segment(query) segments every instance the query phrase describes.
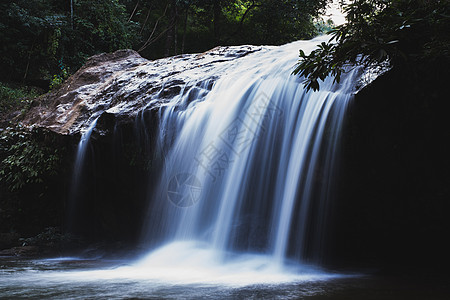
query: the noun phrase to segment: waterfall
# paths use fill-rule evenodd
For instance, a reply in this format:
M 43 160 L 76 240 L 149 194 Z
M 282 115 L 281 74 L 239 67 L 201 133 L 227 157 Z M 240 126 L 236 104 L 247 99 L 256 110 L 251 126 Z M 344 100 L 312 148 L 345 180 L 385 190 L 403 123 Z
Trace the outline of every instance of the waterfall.
M 196 270 L 204 265 L 232 265 L 238 269 L 242 258 L 253 265 L 249 269 L 259 270 L 269 267 L 281 270 L 293 262 L 300 263 L 323 256 L 335 176 L 338 159 L 340 135 L 358 71 L 354 70 L 347 73 L 340 84 L 334 84 L 332 78 L 326 79 L 319 92 L 305 91 L 301 78 L 290 74 L 298 58 L 298 50 L 312 51 L 326 36 L 311 41 L 300 41 L 250 55 L 231 63 L 207 95 L 197 98 L 182 93 L 160 109 L 159 151 L 164 158 L 163 167 L 155 177 L 160 182 L 149 198 L 150 205 L 143 239 L 151 250 L 141 263 L 152 268 L 163 265 L 167 268 L 178 266 L 192 267 Z
M 83 197 L 83 183 L 84 173 L 86 161 L 86 156 L 90 142 L 90 138 L 92 133 L 96 126 L 99 116 L 93 119 L 89 126 L 82 135 L 78 144 L 77 149 L 73 172 L 71 184 L 67 211 L 68 213 L 66 226 L 68 231 L 72 232 L 77 230 L 75 223 L 82 221 L 78 215 L 77 210 L 79 208 L 80 200 L 79 198 Z

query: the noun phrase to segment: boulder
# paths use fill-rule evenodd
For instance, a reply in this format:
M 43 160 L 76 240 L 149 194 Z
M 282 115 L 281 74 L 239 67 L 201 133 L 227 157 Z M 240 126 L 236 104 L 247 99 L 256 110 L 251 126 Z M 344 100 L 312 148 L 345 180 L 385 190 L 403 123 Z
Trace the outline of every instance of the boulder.
M 108 54 L 103 53 L 90 58 L 85 65 L 66 81 L 59 89 L 42 96 L 34 101 L 33 106 L 21 122 L 26 125 L 32 127 L 43 127 L 64 135 L 72 135 L 84 131 L 94 119 L 104 114 L 109 114 L 124 122 L 132 122 L 138 113 L 147 109 L 156 109 L 181 94 L 185 95 L 193 89 L 203 90 L 203 97 L 210 90 L 214 82 L 223 74 L 230 71 L 230 61 L 236 60 L 251 53 L 268 49 L 258 46 L 236 46 L 232 47 L 217 47 L 209 51 L 198 54 L 188 54 L 151 61 L 143 58 L 136 52 L 132 50 L 121 50 Z

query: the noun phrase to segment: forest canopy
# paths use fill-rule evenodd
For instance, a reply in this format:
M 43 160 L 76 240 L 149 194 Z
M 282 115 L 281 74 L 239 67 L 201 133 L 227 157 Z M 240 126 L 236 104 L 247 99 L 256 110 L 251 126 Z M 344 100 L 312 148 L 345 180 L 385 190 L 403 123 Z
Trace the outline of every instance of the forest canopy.
M 167 0 L 163 1 L 149 0 L 68 0 L 64 1 L 56 0 L 3 0 L 0 4 L 0 55 L 1 81 L 26 83 L 43 87 L 54 87 L 79 68 L 89 56 L 103 52 L 111 52 L 119 49 L 130 48 L 137 50 L 144 57 L 151 59 L 180 54 L 205 51 L 218 45 L 257 44 L 281 44 L 295 40 L 311 38 L 319 33 L 323 26 L 317 26 L 320 15 L 331 0 Z

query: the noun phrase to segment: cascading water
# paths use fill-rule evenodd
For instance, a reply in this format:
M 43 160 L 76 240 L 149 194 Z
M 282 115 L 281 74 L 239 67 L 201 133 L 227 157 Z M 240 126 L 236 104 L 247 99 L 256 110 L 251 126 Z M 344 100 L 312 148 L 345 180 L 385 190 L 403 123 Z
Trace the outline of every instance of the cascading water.
M 323 83 L 319 92 L 306 92 L 300 78 L 290 74 L 298 58 L 298 50 L 302 49 L 306 52 L 317 46 L 317 40 L 296 42 L 261 53 L 255 53 L 230 64 L 226 72 L 206 96 L 192 100 L 192 95 L 181 95 L 160 109 L 160 134 L 157 141 L 165 160 L 159 178 L 158 187 L 151 196 L 144 239 L 153 251 L 139 263 L 148 269 L 185 270 L 204 270 L 207 278 L 211 269 L 231 266 L 260 273 L 286 269 L 289 261 L 301 262 L 309 258 L 320 258 L 324 250 L 324 236 L 329 214 L 329 199 L 331 195 L 342 123 L 352 94 L 357 71 L 350 71 L 338 86 L 329 78 Z
M 327 273 L 305 262 L 319 262 L 325 251 L 339 152 L 339 138 L 358 71 L 354 70 L 346 74 L 339 86 L 329 78 L 322 84 L 320 92 L 305 92 L 301 79 L 290 74 L 297 60 L 299 48 L 307 52 L 328 37 L 323 37 L 311 41 L 297 42 L 279 47 L 266 48 L 231 61 L 220 61 L 205 81 L 193 80 L 203 75 L 198 71 L 191 79 L 176 97 L 164 105 L 164 96 L 146 103 L 149 110 L 160 104 L 157 149 L 153 148 L 152 111 L 141 111 L 136 118 L 136 142 L 144 154 L 151 152 L 164 160 L 153 164 L 149 210 L 143 238 L 149 253 L 137 261 L 104 262 L 100 260 L 88 261 L 71 258 L 9 262 L 0 269 L 0 292 L 9 296 L 84 298 L 100 297 L 121 298 L 125 295 L 140 298 L 209 298 L 230 299 L 254 297 L 275 298 L 279 297 L 298 298 L 320 294 L 329 289 L 328 280 L 348 275 Z M 81 191 L 85 183 L 95 184 L 95 176 L 85 178 L 92 165 L 88 164 L 90 138 L 98 120 L 94 114 L 78 145 L 69 209 L 70 219 L 91 232 L 97 216 L 85 216 L 92 211 L 96 195 Z M 121 146 L 115 153 L 119 157 L 127 145 L 117 125 L 113 141 Z M 131 89 L 140 85 L 142 78 L 138 76 Z M 335 290 L 343 289 L 339 281 Z M 211 80 L 218 79 L 211 88 Z
M 76 230 L 75 222 L 79 221 L 79 217 L 77 213 L 77 205 L 79 205 L 79 198 L 83 196 L 81 191 L 83 182 L 82 182 L 84 170 L 86 162 L 86 155 L 87 153 L 91 135 L 96 126 L 99 116 L 95 117 L 81 137 L 77 147 L 77 151 L 74 166 L 73 174 L 72 178 L 70 191 L 70 195 L 67 212 L 68 212 L 67 223 L 66 227 L 68 231 L 72 232 Z

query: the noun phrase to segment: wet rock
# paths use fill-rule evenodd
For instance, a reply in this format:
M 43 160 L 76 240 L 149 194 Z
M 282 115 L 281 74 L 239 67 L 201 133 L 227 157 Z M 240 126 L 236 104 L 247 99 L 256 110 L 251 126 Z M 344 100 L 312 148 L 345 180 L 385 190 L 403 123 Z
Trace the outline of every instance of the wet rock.
M 204 53 L 183 55 L 151 61 L 144 59 L 136 52 L 132 50 L 121 50 L 108 54 L 101 54 L 91 57 L 83 67 L 66 81 L 60 88 L 35 100 L 32 108 L 22 120 L 25 125 L 33 127 L 44 127 L 61 134 L 77 134 L 85 130 L 94 119 L 105 113 L 118 118 L 123 122 L 132 122 L 137 114 L 142 110 L 158 108 L 179 95 L 193 92 L 204 97 L 211 88 L 213 84 L 221 75 L 231 71 L 230 65 L 225 63 L 258 51 L 263 51 L 267 48 L 252 46 L 237 46 L 235 47 L 217 47 Z
M 13 247 L 13 248 L 0 251 L 0 256 L 10 256 L 29 257 L 33 257 L 37 255 L 40 251 L 39 247 L 35 246 L 25 246 L 21 247 Z
M 15 246 L 19 246 L 20 243 L 19 238 L 20 236 L 16 233 L 0 233 L 0 250 L 10 248 Z

